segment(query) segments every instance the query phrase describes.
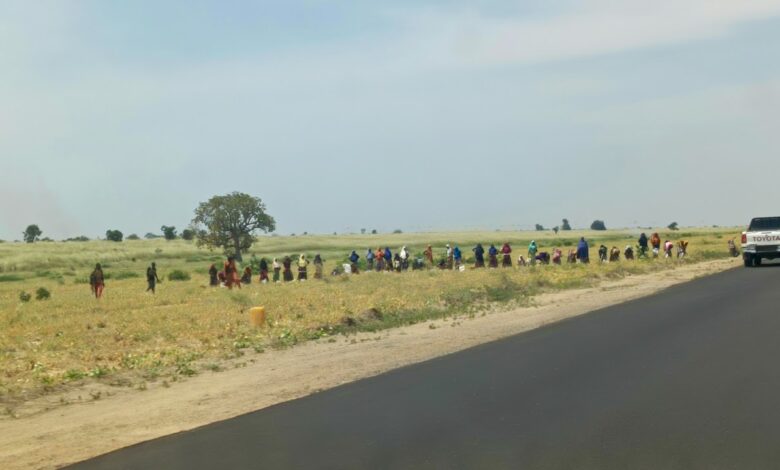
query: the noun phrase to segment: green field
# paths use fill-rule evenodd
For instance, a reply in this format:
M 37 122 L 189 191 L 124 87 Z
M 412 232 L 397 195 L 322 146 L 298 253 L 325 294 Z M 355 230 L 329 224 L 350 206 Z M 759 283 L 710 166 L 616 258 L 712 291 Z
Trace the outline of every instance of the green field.
M 289 347 L 301 341 L 349 333 L 359 330 L 375 330 L 458 314 L 477 314 L 529 303 L 539 292 L 596 285 L 601 280 L 677 267 L 679 262 L 661 259 L 603 264 L 547 266 L 459 272 L 435 270 L 398 273 L 366 273 L 350 276 L 328 277 L 330 270 L 344 262 L 353 248 L 363 257 L 367 249 L 388 246 L 394 251 L 406 244 L 413 254 L 419 254 L 429 243 L 440 256 L 446 243 L 460 246 L 467 258 L 477 241 L 486 246 L 510 242 L 514 249 L 513 258 L 525 253 L 529 241 L 535 238 L 544 252 L 558 246 L 566 253 L 584 235 L 591 245 L 591 260 L 597 260 L 597 245 L 618 246 L 634 245 L 638 233 L 621 231 L 575 232 L 483 232 L 277 237 L 261 237 L 244 259 L 247 263 L 252 255 L 268 258 L 320 253 L 326 261 L 326 279 L 299 283 L 259 285 L 255 274 L 252 284 L 238 290 L 208 287 L 208 266 L 224 260 L 220 253 L 197 248 L 192 242 L 163 240 L 20 243 L 0 243 L 0 401 L 10 404 L 86 380 L 99 380 L 132 386 L 155 380 L 173 380 L 218 366 L 220 361 L 277 347 Z M 688 263 L 728 257 L 726 240 L 739 235 L 738 229 L 684 229 L 678 232 L 661 232 L 662 238 L 690 240 Z M 92 297 L 87 276 L 96 262 L 102 263 L 107 277 L 104 298 L 98 301 Z M 145 269 L 154 260 L 163 279 L 156 295 L 146 294 Z M 260 305 L 267 307 L 268 324 L 260 329 L 250 326 L 247 309 Z M 176 269 L 191 274 L 189 281 L 167 281 L 167 274 Z M 36 300 L 35 291 L 42 287 L 51 292 L 50 300 Z M 360 316 L 369 308 L 381 312 L 381 318 Z M 29 302 L 19 300 L 22 291 L 33 295 Z

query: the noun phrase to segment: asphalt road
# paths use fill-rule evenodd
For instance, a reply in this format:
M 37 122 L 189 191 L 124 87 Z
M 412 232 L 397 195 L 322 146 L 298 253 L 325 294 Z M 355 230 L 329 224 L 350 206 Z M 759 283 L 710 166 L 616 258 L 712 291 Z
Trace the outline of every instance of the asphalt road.
M 75 466 L 80 469 L 216 469 L 383 468 L 640 469 L 780 469 L 780 265 L 752 269 L 737 269 L 681 285 L 647 298 L 612 307 L 506 339 L 402 369 L 212 425 L 127 448 Z

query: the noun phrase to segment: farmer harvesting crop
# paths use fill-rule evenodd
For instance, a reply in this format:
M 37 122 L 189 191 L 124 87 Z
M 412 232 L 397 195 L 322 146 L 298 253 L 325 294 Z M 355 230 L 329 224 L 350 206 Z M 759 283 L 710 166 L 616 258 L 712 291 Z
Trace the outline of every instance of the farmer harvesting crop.
M 384 251 L 384 259 L 386 268 L 388 271 L 392 270 L 393 264 L 392 265 L 393 259 L 393 258 L 391 250 L 387 246 Z
M 353 274 L 359 274 L 359 255 L 353 250 L 349 257 L 351 270 Z
M 147 279 L 148 287 L 146 291 L 147 292 L 151 291 L 154 295 L 156 288 L 156 283 L 161 282 L 157 274 L 156 263 L 152 261 L 151 265 L 147 269 L 146 275 Z
M 218 271 L 215 265 L 216 264 L 212 264 L 209 269 L 208 271 L 210 279 L 210 283 L 209 281 L 210 286 L 219 286 Z
M 268 272 L 268 263 L 266 259 L 265 258 L 261 258 L 259 265 L 260 271 L 260 283 L 266 283 L 269 281 Z
M 433 250 L 431 245 L 428 245 L 426 249 L 424 251 L 424 256 L 427 262 L 431 268 L 434 266 L 433 255 Z
M 309 263 L 305 256 L 305 254 L 301 254 L 298 261 L 298 280 L 303 281 L 307 280 L 307 267 Z
M 528 248 L 528 258 L 531 263 L 531 264 L 535 264 L 536 260 L 536 255 L 538 251 L 538 247 L 535 241 L 536 240 L 532 240 Z
M 491 244 L 488 251 L 489 259 L 489 267 L 492 268 L 496 268 L 498 267 L 498 263 L 497 259 L 498 251 L 495 246 Z
M 375 257 L 372 249 L 369 248 L 367 251 L 366 256 L 367 265 L 366 269 L 369 271 L 373 270 L 374 264 L 374 259 Z
M 502 265 L 504 267 L 510 267 L 512 266 L 512 262 L 511 257 L 512 250 L 508 242 L 503 245 L 501 252 L 503 256 Z
M 661 241 L 660 237 L 658 233 L 653 233 L 651 237 L 650 242 L 652 247 L 653 257 L 658 257 L 660 250 L 661 245 Z
M 289 282 L 294 280 L 292 271 L 291 267 L 292 263 L 292 259 L 288 256 L 286 256 L 283 261 L 283 267 L 284 269 L 283 274 L 283 278 L 284 282 Z
M 317 254 L 316 254 L 313 262 L 315 267 L 315 273 L 314 278 L 317 279 L 322 279 L 323 275 L 323 261 L 319 253 Z
M 93 271 L 90 276 L 90 282 L 91 288 L 96 298 L 101 298 L 105 285 L 104 278 L 104 274 L 100 263 L 97 263 Z
M 633 248 L 629 245 L 627 245 L 624 252 L 624 257 L 628 260 L 633 260 L 634 258 L 634 252 Z
M 458 269 L 462 263 L 462 253 L 459 247 L 455 246 L 453 250 L 453 254 L 454 264 L 455 269 Z
M 240 281 L 242 284 L 251 284 L 252 271 L 250 267 L 248 265 L 244 270 L 241 278 Z
M 376 265 L 376 271 L 379 272 L 383 270 L 385 265 L 384 252 L 380 246 L 375 253 Z
M 233 285 L 237 285 L 241 289 L 241 284 L 238 275 L 238 270 L 235 259 L 231 255 L 224 264 L 225 282 L 226 287 L 232 289 Z
M 601 244 L 598 251 L 599 256 L 599 260 L 603 263 L 607 262 L 608 253 L 608 249 L 605 245 Z
M 638 241 L 639 250 L 638 255 L 639 258 L 645 257 L 647 256 L 648 244 L 648 239 L 645 233 L 641 233 L 641 234 Z
M 664 243 L 665 258 L 672 258 L 673 256 L 674 243 L 668 240 Z
M 577 259 L 582 263 L 589 263 L 589 249 L 588 244 L 582 236 L 577 248 Z
M 407 270 L 409 265 L 409 260 L 410 254 L 406 246 L 403 246 L 401 250 L 400 249 L 400 254 L 401 264 L 402 270 Z
M 273 275 L 273 282 L 279 282 L 280 280 L 281 265 L 278 260 L 277 258 L 274 258 L 272 263 Z
M 484 255 L 485 251 L 481 244 L 478 243 L 472 250 L 475 255 L 475 268 L 480 268 L 484 267 Z

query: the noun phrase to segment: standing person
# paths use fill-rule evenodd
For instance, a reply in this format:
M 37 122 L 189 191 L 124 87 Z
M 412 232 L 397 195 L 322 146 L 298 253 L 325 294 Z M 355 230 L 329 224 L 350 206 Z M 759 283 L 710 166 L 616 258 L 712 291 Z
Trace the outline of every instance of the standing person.
M 459 247 L 455 246 L 453 250 L 453 254 L 454 266 L 455 269 L 459 269 L 459 268 L 462 263 L 462 253 Z
M 445 251 L 446 266 L 445 264 L 446 269 L 452 269 L 453 267 L 453 251 L 450 245 L 451 244 L 446 244 L 446 253 Z
M 352 273 L 355 274 L 359 274 L 359 255 L 353 250 L 349 257 L 350 264 Z
M 424 251 L 424 256 L 429 266 L 429 268 L 433 268 L 434 267 L 433 254 L 432 246 L 428 245 L 426 249 Z
M 589 247 L 584 237 L 582 237 L 578 244 L 576 255 L 578 260 L 582 263 L 589 264 Z
M 380 246 L 375 253 L 376 267 L 376 271 L 379 272 L 383 271 L 385 266 L 384 251 Z
M 485 266 L 484 259 L 484 255 L 485 251 L 481 244 L 478 243 L 472 250 L 475 255 L 475 268 L 481 268 Z
M 391 271 L 393 267 L 393 258 L 392 253 L 389 247 L 385 247 L 384 254 L 385 265 L 387 270 Z
M 90 276 L 90 283 L 92 291 L 97 299 L 101 299 L 105 284 L 105 277 L 100 263 L 97 263 L 93 271 Z
M 305 256 L 305 254 L 301 254 L 298 261 L 298 281 L 303 281 L 307 280 L 307 267 L 309 263 Z
M 638 244 L 639 248 L 638 257 L 640 258 L 645 257 L 647 256 L 648 244 L 648 239 L 645 233 L 641 233 L 641 234 L 638 240 Z
M 244 270 L 243 274 L 240 280 L 241 284 L 251 284 L 252 271 L 250 267 L 248 265 Z
M 157 274 L 156 263 L 152 261 L 151 265 L 147 269 L 146 275 L 147 279 L 148 287 L 146 291 L 147 292 L 151 291 L 154 295 L 156 292 L 156 283 L 161 282 Z
M 284 282 L 290 282 L 294 280 L 293 274 L 291 266 L 292 264 L 292 260 L 290 256 L 286 256 L 283 260 L 283 278 Z
M 511 267 L 512 263 L 511 256 L 512 250 L 508 242 L 503 245 L 501 250 L 502 256 L 502 267 Z
M 278 258 L 274 258 L 272 263 L 273 275 L 273 282 L 275 283 L 280 282 L 280 279 L 281 265 L 278 260 Z
M 661 241 L 660 237 L 658 233 L 653 233 L 651 237 L 650 241 L 652 248 L 653 256 L 654 258 L 658 257 L 659 253 L 660 253 Z
M 210 279 L 210 286 L 219 286 L 218 271 L 216 267 L 215 264 L 212 264 L 209 269 L 208 271 Z
M 498 266 L 498 262 L 497 258 L 498 252 L 497 248 L 492 244 L 491 244 L 488 251 L 489 259 L 489 267 L 492 268 L 497 268 Z
M 260 273 L 260 278 L 259 280 L 261 284 L 264 283 L 268 283 L 269 281 L 268 270 L 268 264 L 267 260 L 263 257 L 260 261 L 259 265 Z
M 230 290 L 235 284 L 240 290 L 241 286 L 241 283 L 238 276 L 238 270 L 235 259 L 231 256 L 224 264 L 224 269 L 226 280 L 226 285 Z
M 408 270 L 409 264 L 409 260 L 410 254 L 406 246 L 403 246 L 400 252 L 401 266 L 404 271 Z
M 536 255 L 538 251 L 538 247 L 535 241 L 536 240 L 532 240 L 528 248 L 528 259 L 532 265 L 535 265 L 536 261 Z
M 315 256 L 313 263 L 315 267 L 315 271 L 314 278 L 317 279 L 322 279 L 323 277 L 323 261 L 319 253 L 315 255 Z
M 367 271 L 369 271 L 373 270 L 374 264 L 374 259 L 375 257 L 372 249 L 368 248 L 366 255 L 367 265 Z

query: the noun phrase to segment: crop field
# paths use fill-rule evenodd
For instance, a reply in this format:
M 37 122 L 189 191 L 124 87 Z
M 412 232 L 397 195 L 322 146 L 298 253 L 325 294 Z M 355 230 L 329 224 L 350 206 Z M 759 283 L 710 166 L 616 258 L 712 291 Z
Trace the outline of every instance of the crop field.
M 163 240 L 17 243 L 0 243 L 0 401 L 8 406 L 51 391 L 93 380 L 132 386 L 158 380 L 175 380 L 219 367 L 221 361 L 318 338 L 335 338 L 360 330 L 376 330 L 454 315 L 480 315 L 533 302 L 533 296 L 541 292 L 592 286 L 605 279 L 675 268 L 680 262 L 663 258 L 599 264 L 597 253 L 599 244 L 621 248 L 636 244 L 637 231 L 571 232 L 483 232 L 277 237 L 260 237 L 244 261 L 249 262 L 251 255 L 268 258 L 320 253 L 325 260 L 325 280 L 261 285 L 255 272 L 252 284 L 234 290 L 208 287 L 208 266 L 224 260 L 220 253 L 197 248 L 192 242 Z M 560 246 L 565 253 L 575 246 L 581 235 L 591 243 L 591 264 L 570 264 L 501 269 L 469 269 L 464 272 L 433 270 L 329 276 L 330 270 L 344 262 L 353 248 L 363 257 L 368 247 L 388 246 L 394 251 L 406 244 L 416 256 L 430 243 L 439 256 L 447 243 L 460 246 L 470 264 L 471 248 L 479 241 L 486 247 L 511 242 L 515 261 L 533 238 L 544 252 Z M 740 233 L 735 229 L 685 229 L 678 232 L 661 232 L 662 239 L 690 241 L 686 264 L 728 257 L 726 241 Z M 91 294 L 87 276 L 96 262 L 102 263 L 107 278 L 104 296 L 99 302 Z M 163 283 L 158 285 L 157 295 L 146 293 L 145 269 L 154 260 Z M 249 323 L 248 308 L 263 305 L 269 316 L 266 326 L 254 327 Z M 174 269 L 190 274 L 190 280 L 167 280 Z M 40 287 L 51 293 L 48 299 L 37 299 Z

